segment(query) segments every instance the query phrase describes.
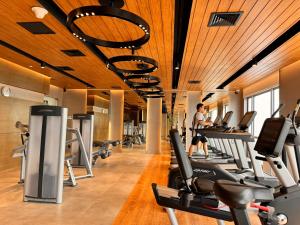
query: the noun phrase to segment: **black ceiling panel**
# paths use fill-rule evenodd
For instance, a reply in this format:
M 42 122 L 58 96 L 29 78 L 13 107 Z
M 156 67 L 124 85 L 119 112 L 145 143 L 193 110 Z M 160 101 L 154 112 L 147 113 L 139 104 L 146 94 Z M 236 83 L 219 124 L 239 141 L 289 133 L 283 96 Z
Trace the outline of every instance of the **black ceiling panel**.
M 61 50 L 62 52 L 71 57 L 81 56 L 85 56 L 80 50 L 74 49 L 71 49 L 67 50 Z
M 56 68 L 60 70 L 69 71 L 74 71 L 74 69 L 68 66 L 57 66 Z
M 17 22 L 17 24 L 18 24 L 33 34 L 54 34 L 56 33 L 47 26 L 44 23 L 40 22 Z

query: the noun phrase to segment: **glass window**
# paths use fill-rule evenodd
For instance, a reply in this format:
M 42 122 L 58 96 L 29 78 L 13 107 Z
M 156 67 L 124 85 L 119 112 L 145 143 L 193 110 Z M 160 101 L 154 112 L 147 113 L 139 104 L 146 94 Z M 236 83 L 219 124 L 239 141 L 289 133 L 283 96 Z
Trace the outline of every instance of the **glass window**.
M 211 116 L 211 121 L 215 121 L 216 118 L 218 113 L 217 110 L 217 108 L 210 110 L 209 115 L 210 118 Z
M 223 108 L 223 119 L 225 115 L 228 111 L 228 105 L 224 105 Z
M 249 128 L 249 132 L 251 132 L 254 136 L 258 136 L 259 134 L 263 124 L 266 118 L 269 118 L 273 113 L 278 108 L 280 103 L 279 94 L 279 88 L 275 88 L 258 95 L 252 96 L 247 98 L 245 103 L 247 111 L 256 111 L 257 113 L 256 117 L 254 121 Z M 279 113 L 277 113 L 276 116 L 279 116 Z
M 252 101 L 253 97 L 249 97 L 248 99 L 247 97 L 247 111 L 252 111 Z
M 279 93 L 279 88 L 277 88 L 273 90 L 273 99 L 274 105 L 273 112 L 275 112 L 278 108 L 280 104 Z M 280 116 L 279 113 L 280 115 L 279 111 L 275 116 L 275 117 L 279 117 Z
M 254 102 L 253 107 L 254 105 L 254 109 L 257 113 L 256 117 L 254 121 L 254 136 L 258 136 L 262 127 L 263 123 L 264 123 L 265 119 L 271 116 L 271 92 L 269 91 L 256 96 L 255 96 L 253 100 Z

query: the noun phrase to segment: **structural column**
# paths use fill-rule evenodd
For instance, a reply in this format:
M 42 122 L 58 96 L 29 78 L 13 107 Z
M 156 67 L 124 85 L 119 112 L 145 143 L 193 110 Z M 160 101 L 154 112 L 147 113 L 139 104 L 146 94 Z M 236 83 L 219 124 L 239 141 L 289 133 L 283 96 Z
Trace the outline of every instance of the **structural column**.
M 178 130 L 180 134 L 182 134 L 182 130 L 184 118 L 185 112 L 183 111 L 179 111 L 178 114 Z
M 161 149 L 161 136 L 162 116 L 162 99 L 160 98 L 149 98 L 147 101 L 147 122 L 146 151 L 148 153 L 156 153 L 156 154 L 160 153 Z
M 123 138 L 123 130 L 124 110 L 124 91 L 122 90 L 111 90 L 110 93 L 110 104 L 109 111 L 110 109 L 109 116 L 109 139 L 112 140 L 122 140 Z
M 162 131 L 161 136 L 163 140 L 166 140 L 167 138 L 168 133 L 168 129 L 167 126 L 168 128 L 167 121 L 167 113 L 162 113 L 162 124 L 161 129 L 162 129 L 161 133 Z
M 142 109 L 142 121 L 146 121 L 147 119 L 147 109 Z
M 191 143 L 192 137 L 192 133 L 190 129 L 192 126 L 192 121 L 197 109 L 196 108 L 197 104 L 200 103 L 201 103 L 201 92 L 191 91 L 189 92 L 187 92 L 186 105 L 185 103 L 186 119 L 186 151 L 188 151 L 188 149 Z
M 244 103 L 243 94 L 242 90 L 238 93 L 229 93 L 229 111 L 233 111 L 234 112 L 230 122 L 228 126 L 231 127 L 237 126 L 242 117 L 244 113 Z

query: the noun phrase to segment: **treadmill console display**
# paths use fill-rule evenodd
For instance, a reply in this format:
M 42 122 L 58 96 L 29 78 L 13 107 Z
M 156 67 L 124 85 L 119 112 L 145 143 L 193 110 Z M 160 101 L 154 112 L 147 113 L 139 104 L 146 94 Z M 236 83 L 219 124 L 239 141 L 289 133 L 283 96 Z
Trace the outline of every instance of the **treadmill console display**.
M 251 112 L 247 112 L 243 117 L 239 124 L 239 129 L 242 130 L 246 130 L 248 129 L 250 125 L 253 121 L 257 113 L 256 111 L 249 111 Z
M 231 117 L 233 113 L 234 112 L 230 111 L 226 113 L 222 121 L 223 124 L 228 124 Z
M 287 118 L 268 118 L 270 119 L 266 119 L 263 126 L 257 141 L 254 149 L 260 154 L 265 156 L 276 157 L 280 156 L 287 136 L 289 132 L 290 128 L 292 124 L 291 120 Z

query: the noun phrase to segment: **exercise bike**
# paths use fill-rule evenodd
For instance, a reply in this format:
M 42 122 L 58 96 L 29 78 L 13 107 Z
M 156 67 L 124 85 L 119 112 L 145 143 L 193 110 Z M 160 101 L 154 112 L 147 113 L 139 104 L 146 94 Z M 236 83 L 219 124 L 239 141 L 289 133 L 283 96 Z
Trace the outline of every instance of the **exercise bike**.
M 229 207 L 236 225 L 251 225 L 247 212 L 247 205 L 257 207 L 259 211 L 258 215 L 263 225 L 285 225 L 283 224 L 295 225 L 299 224 L 300 217 L 297 211 L 300 205 L 300 198 L 299 175 L 299 169 L 294 161 L 290 161 L 292 170 L 292 175 L 289 171 L 281 158 L 283 149 L 290 151 L 298 151 L 300 144 L 300 131 L 296 124 L 295 119 L 300 106 L 300 98 L 291 117 L 271 118 L 266 120 L 263 126 L 255 147 L 256 151 L 264 157 L 257 157 L 257 160 L 262 160 L 268 162 L 278 178 L 282 186 L 275 189 L 264 186 L 256 186 L 252 184 L 241 182 L 236 182 L 221 180 L 216 182 L 213 189 L 217 197 Z M 252 202 L 261 202 L 260 206 Z

